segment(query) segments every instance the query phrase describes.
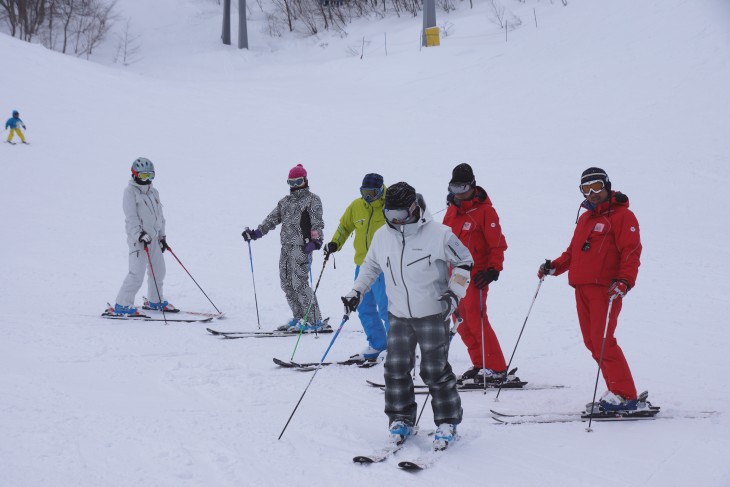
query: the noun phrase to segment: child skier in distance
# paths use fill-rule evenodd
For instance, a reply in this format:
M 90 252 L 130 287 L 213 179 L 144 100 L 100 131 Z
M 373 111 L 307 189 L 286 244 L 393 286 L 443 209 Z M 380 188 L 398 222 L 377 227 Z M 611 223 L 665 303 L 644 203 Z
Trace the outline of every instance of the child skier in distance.
M 15 142 L 13 142 L 14 135 L 17 134 L 23 144 L 29 144 L 26 140 L 24 135 L 20 128 L 18 128 L 22 126 L 22 128 L 27 130 L 27 127 L 19 116 L 19 112 L 15 109 L 12 113 L 12 117 L 6 121 L 5 129 L 9 129 L 9 134 L 6 142 L 15 145 Z
M 305 332 L 321 331 L 331 327 L 323 321 L 316 297 L 308 282 L 308 278 L 312 252 L 322 247 L 324 225 L 321 199 L 309 190 L 307 170 L 299 163 L 289 171 L 287 182 L 290 189 L 289 194 L 282 198 L 261 224 L 254 229 L 246 227 L 241 234 L 246 242 L 258 239 L 281 224 L 280 242 L 281 246 L 279 265 L 280 282 L 293 316 L 288 322 L 277 329 L 281 331 L 299 332 L 301 328 Z

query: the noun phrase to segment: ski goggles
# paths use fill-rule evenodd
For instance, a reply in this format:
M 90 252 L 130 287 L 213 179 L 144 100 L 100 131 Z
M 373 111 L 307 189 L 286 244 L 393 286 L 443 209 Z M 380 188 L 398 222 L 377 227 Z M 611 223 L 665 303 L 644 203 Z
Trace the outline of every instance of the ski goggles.
M 410 223 L 414 212 L 416 208 L 416 204 L 415 202 L 408 208 L 384 208 L 383 212 L 386 220 L 395 225 L 400 225 Z
M 460 194 L 465 193 L 472 189 L 472 183 L 450 183 L 448 186 L 448 191 L 453 194 Z
M 303 186 L 305 182 L 306 177 L 299 177 L 297 178 L 291 178 L 287 179 L 287 182 L 290 187 L 296 187 Z
M 383 193 L 382 187 L 376 188 L 369 188 L 361 187 L 360 192 L 362 197 L 366 202 L 371 203 L 375 201 L 381 197 Z
M 592 193 L 598 193 L 605 188 L 605 183 L 601 180 L 594 180 L 596 181 L 591 181 L 581 184 L 580 187 L 581 192 L 585 195 L 589 195 Z
M 154 170 L 149 172 L 140 172 L 136 173 L 135 177 L 139 179 L 144 181 L 149 180 L 153 180 L 155 176 Z

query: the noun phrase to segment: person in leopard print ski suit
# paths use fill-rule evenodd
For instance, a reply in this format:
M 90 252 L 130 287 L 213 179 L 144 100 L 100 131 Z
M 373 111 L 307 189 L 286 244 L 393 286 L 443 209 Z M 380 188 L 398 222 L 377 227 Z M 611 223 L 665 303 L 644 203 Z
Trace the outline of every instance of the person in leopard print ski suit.
M 280 235 L 281 249 L 279 265 L 280 282 L 292 312 L 293 318 L 281 328 L 293 328 L 297 330 L 300 323 L 305 324 L 307 331 L 322 325 L 322 316 L 314 293 L 308 282 L 312 252 L 322 247 L 324 225 L 321 199 L 309 189 L 306 169 L 299 164 L 289 171 L 288 182 L 291 192 L 279 201 L 273 211 L 254 229 L 246 228 L 241 235 L 247 242 L 261 238 L 280 224 L 282 225 Z

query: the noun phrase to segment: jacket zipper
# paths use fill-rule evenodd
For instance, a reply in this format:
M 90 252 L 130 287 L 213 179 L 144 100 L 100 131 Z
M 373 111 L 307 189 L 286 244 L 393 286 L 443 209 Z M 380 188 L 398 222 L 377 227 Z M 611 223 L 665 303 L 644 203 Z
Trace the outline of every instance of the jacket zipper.
M 370 249 L 368 243 L 369 239 L 369 229 L 373 214 L 374 210 L 374 209 L 371 205 L 370 214 L 370 215 L 368 219 L 367 228 L 366 226 L 365 242 L 366 250 Z
M 413 318 L 413 317 L 410 305 L 410 299 L 409 294 L 403 273 L 403 263 L 405 251 L 405 236 L 403 232 L 401 232 L 402 240 L 403 247 L 402 248 L 400 263 L 401 278 L 403 283 L 406 294 L 406 299 L 410 317 Z
M 419 262 L 425 259 L 429 259 L 429 263 L 428 261 L 429 267 L 431 264 L 430 260 L 431 254 L 428 255 L 423 257 L 412 262 L 406 265 L 409 266 L 410 266 Z
M 395 287 L 397 284 L 395 280 L 390 259 L 391 258 L 387 257 L 386 265 L 390 270 L 391 276 Z

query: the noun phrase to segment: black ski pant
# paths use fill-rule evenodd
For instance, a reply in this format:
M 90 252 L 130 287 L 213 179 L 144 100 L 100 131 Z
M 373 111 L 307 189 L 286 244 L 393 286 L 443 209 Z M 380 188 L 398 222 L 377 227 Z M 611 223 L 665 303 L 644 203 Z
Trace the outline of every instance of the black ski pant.
M 461 422 L 463 413 L 460 398 L 456 386 L 456 378 L 448 361 L 450 322 L 442 320 L 440 315 L 436 315 L 419 318 L 400 318 L 389 313 L 390 327 L 387 345 L 388 353 L 385 362 L 385 411 L 390 421 L 403 420 L 414 426 L 417 415 L 417 406 L 411 372 L 415 365 L 416 344 L 420 346 L 421 353 L 420 376 L 430 391 L 434 419 L 436 426 L 443 423 L 456 424 Z

